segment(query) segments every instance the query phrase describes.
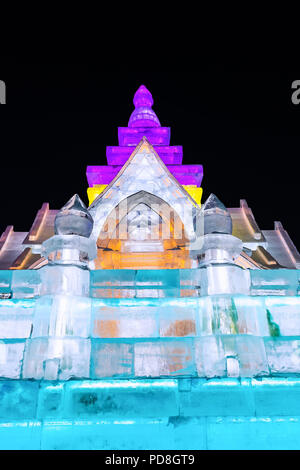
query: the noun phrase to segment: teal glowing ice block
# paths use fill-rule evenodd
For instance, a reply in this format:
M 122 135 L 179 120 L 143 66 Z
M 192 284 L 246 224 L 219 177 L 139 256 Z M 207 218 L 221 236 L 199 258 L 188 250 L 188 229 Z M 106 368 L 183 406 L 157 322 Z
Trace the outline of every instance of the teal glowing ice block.
M 0 298 L 2 299 L 11 297 L 11 283 L 12 275 L 13 271 L 9 270 L 0 270 Z
M 0 381 L 0 448 L 7 449 L 179 449 L 299 449 L 300 417 L 300 378 L 275 378 L 256 379 L 190 379 L 92 380 L 79 380 L 50 383 L 34 381 Z
M 91 293 L 92 297 L 136 297 L 180 297 L 181 284 L 180 279 L 180 270 L 175 269 L 141 270 L 135 270 L 127 269 L 125 270 L 97 270 L 91 272 Z
M 19 299 L 30 298 L 40 295 L 41 278 L 40 275 L 41 272 L 38 270 L 14 270 L 12 273 L 12 279 L 11 284 L 12 294 L 13 298 Z
M 251 291 L 252 295 L 280 295 L 284 296 L 289 295 L 297 295 L 299 287 L 299 274 L 300 270 L 283 269 L 269 270 L 261 270 L 257 269 L 255 270 L 250 270 L 251 278 Z

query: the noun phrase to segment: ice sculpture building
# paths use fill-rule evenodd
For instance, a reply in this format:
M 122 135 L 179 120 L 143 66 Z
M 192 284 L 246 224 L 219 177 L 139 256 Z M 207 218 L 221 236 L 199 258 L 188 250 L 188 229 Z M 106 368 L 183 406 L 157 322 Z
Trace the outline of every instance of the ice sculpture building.
M 152 94 L 142 85 L 134 95 L 134 108 L 127 127 L 118 127 L 119 145 L 106 147 L 107 166 L 87 166 L 89 209 L 76 194 L 59 210 L 50 209 L 48 202 L 42 205 L 28 233 L 14 231 L 10 225 L 0 237 L 0 447 L 6 449 L 262 449 L 300 449 L 300 312 L 299 281 L 300 255 L 280 222 L 275 222 L 274 230 L 261 230 L 245 200 L 240 200 L 240 207 L 228 208 L 212 193 L 201 207 L 203 169 L 201 165 L 184 165 L 182 147 L 170 144 L 170 128 L 162 127 L 154 110 Z

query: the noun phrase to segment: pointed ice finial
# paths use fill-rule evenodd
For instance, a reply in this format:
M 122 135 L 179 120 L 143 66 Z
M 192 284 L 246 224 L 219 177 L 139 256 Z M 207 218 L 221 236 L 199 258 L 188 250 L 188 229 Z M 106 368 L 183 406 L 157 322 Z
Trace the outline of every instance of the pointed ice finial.
M 222 202 L 217 198 L 217 196 L 212 193 L 209 196 L 202 207 L 202 209 L 206 211 L 211 210 L 217 211 L 217 212 L 221 211 L 228 212 L 226 208 Z
M 55 233 L 61 235 L 77 235 L 88 238 L 92 232 L 93 226 L 93 220 L 85 205 L 76 193 L 61 209 L 56 215 L 54 223 Z
M 133 101 L 135 108 L 140 107 L 152 107 L 154 102 L 153 99 L 152 95 L 148 89 L 143 85 L 141 85 L 135 93 Z
M 214 194 L 210 194 L 210 195 L 202 207 L 202 209 L 204 212 L 204 234 L 215 233 L 219 233 L 232 234 L 232 220 L 230 215 L 228 211 L 224 205 Z
M 154 111 L 152 110 L 153 100 L 152 96 L 149 90 L 142 84 L 135 93 L 133 101 L 135 109 L 131 115 L 129 120 L 128 127 L 160 127 L 160 123 Z

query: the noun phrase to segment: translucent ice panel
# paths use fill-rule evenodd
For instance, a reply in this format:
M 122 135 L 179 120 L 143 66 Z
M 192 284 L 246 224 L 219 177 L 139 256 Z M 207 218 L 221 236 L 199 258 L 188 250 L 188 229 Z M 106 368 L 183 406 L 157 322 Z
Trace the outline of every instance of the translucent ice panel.
M 72 336 L 86 338 L 90 336 L 91 312 L 91 298 L 76 296 L 54 295 L 56 296 L 44 296 L 36 301 L 35 314 L 33 325 L 32 337 L 41 337 L 45 336 L 60 337 L 68 337 Z
M 198 308 L 197 302 L 194 308 L 190 306 L 187 308 L 176 306 L 165 307 L 162 309 L 158 309 L 159 315 L 159 321 L 160 333 L 159 331 L 161 337 L 196 336 L 198 330 L 197 326 L 198 312 Z
M 237 334 L 239 331 L 239 326 L 238 321 L 239 321 L 237 309 L 233 298 L 224 296 L 216 296 L 212 297 L 205 297 L 200 300 L 199 325 L 199 335 L 216 334 Z
M 30 419 L 34 419 L 36 416 L 39 387 L 39 382 L 17 380 L 0 380 L 0 411 L 1 421 L 6 420 L 16 420 L 25 418 Z
M 82 378 L 89 377 L 90 369 L 90 340 L 79 338 L 35 338 L 37 339 L 27 340 L 23 366 L 23 378 L 27 378 L 51 380 L 67 380 L 73 377 Z
M 226 360 L 225 356 L 222 342 L 221 337 L 217 336 L 206 336 L 195 341 L 195 360 L 197 375 L 201 377 L 215 377 L 222 376 L 226 375 Z
M 244 294 L 248 296 L 250 287 L 250 279 L 249 270 L 245 270 L 235 265 L 220 264 L 216 265 L 209 265 L 205 268 L 200 268 L 200 295 L 237 294 Z
M 253 270 L 250 270 L 251 280 L 251 295 L 297 295 L 298 283 L 298 275 L 297 270 L 288 269 L 262 270 L 257 269 Z
M 96 415 L 106 418 L 111 417 L 120 417 L 127 418 L 142 417 L 172 416 L 178 414 L 177 384 L 173 379 L 159 380 L 148 382 L 144 380 L 115 380 L 87 381 L 83 382 L 73 381 L 65 385 L 65 407 L 63 411 L 65 417 L 78 419 L 84 417 L 89 418 Z
M 181 340 L 162 341 L 152 342 L 145 342 L 135 343 L 134 348 L 134 370 L 135 376 L 142 377 L 177 376 L 186 375 L 195 375 L 195 367 L 193 349 L 193 343 L 190 339 L 186 338 Z
M 262 338 L 256 337 L 249 335 L 221 335 L 219 336 L 210 336 L 199 338 L 195 340 L 195 357 L 198 375 L 205 377 L 225 376 L 238 377 L 249 377 L 257 375 L 264 375 L 268 374 L 268 367 Z
M 105 307 L 99 307 L 99 309 L 94 309 L 93 322 L 93 331 L 92 333 L 94 337 L 110 338 L 115 337 L 125 338 L 156 337 L 159 335 L 158 326 L 159 319 L 157 309 L 156 307 L 146 306 L 140 305 L 142 306 L 120 307 L 107 306 Z
M 242 296 L 235 296 L 230 299 L 230 303 L 229 307 L 230 309 L 235 307 L 237 314 L 237 328 L 239 334 L 250 334 L 258 336 L 267 336 L 270 334 L 267 315 L 264 299 L 260 297 Z M 214 297 L 210 301 L 215 302 Z
M 295 373 L 299 374 L 300 370 L 300 338 L 291 336 L 290 337 L 270 338 L 265 338 L 265 347 L 268 360 L 269 367 L 272 374 L 284 374 Z
M 291 336 L 300 335 L 300 296 L 296 297 L 267 297 L 265 300 L 265 306 L 268 320 L 270 324 L 271 330 L 269 334 L 272 336 Z
M 184 416 L 208 416 L 222 417 L 229 416 L 250 416 L 255 414 L 255 407 L 253 397 L 253 390 L 251 386 L 255 379 L 249 379 L 245 378 L 241 379 L 231 378 L 215 378 L 208 380 L 199 378 L 190 380 L 190 384 L 183 393 L 180 393 L 180 414 Z M 184 379 L 178 379 L 179 389 L 182 390 Z M 261 383 L 264 379 L 261 379 L 257 382 Z
M 31 300 L 11 299 L 7 300 L 1 300 L 0 307 L 0 338 L 25 338 L 29 337 L 31 330 L 32 325 L 34 308 L 35 302 Z
M 40 276 L 41 270 L 14 270 L 12 276 L 12 289 L 14 298 L 28 298 L 35 297 L 40 295 L 40 286 L 41 280 Z
M 250 335 L 224 335 L 222 338 L 224 350 L 227 361 L 227 376 L 234 376 L 249 377 L 259 375 L 266 375 L 269 373 L 267 361 L 265 352 L 264 343 L 262 338 Z M 228 359 L 234 358 L 236 361 L 228 361 Z M 236 362 L 238 363 L 238 374 L 236 367 Z
M 39 270 L 41 277 L 41 290 L 40 288 L 41 295 L 52 294 L 61 294 L 79 296 L 88 296 L 90 288 L 90 278 L 89 271 L 76 266 L 68 266 L 46 265 Z
M 65 392 L 64 387 L 67 382 L 50 382 L 36 382 L 40 385 L 39 392 L 39 397 L 37 414 L 39 418 L 55 418 L 65 416 L 65 407 L 64 400 Z M 28 381 L 22 381 L 25 382 L 30 382 Z
M 134 353 L 134 343 L 116 342 L 107 342 L 94 339 L 92 342 L 91 367 L 91 378 L 116 377 L 126 377 L 134 375 L 133 363 Z
M 25 340 L 0 340 L 0 377 L 8 378 L 12 379 L 16 379 L 20 378 L 24 350 L 25 344 Z

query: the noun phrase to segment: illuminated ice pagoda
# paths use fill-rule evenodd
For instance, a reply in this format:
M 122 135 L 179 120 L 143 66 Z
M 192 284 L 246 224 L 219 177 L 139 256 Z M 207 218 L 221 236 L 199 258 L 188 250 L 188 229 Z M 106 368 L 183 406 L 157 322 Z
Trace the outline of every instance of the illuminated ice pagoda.
M 89 208 L 75 195 L 59 210 L 50 209 L 48 202 L 41 206 L 28 233 L 16 232 L 9 225 L 0 238 L 0 447 L 6 449 L 300 449 L 300 308 L 299 285 L 300 255 L 280 222 L 275 222 L 274 230 L 260 230 L 246 201 L 241 199 L 239 207 L 226 208 L 222 202 L 222 194 L 211 194 L 201 207 L 203 169 L 201 165 L 183 165 L 183 147 L 170 144 L 170 127 L 162 127 L 154 110 L 151 94 L 143 84 L 134 95 L 134 108 L 127 127 L 118 127 L 119 145 L 106 147 L 107 166 L 87 166 Z

